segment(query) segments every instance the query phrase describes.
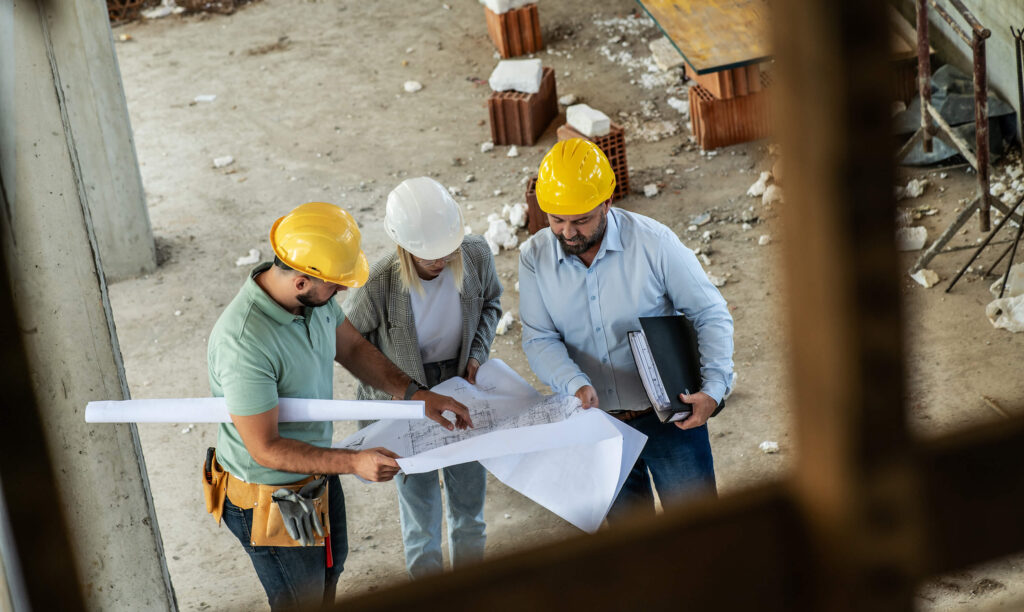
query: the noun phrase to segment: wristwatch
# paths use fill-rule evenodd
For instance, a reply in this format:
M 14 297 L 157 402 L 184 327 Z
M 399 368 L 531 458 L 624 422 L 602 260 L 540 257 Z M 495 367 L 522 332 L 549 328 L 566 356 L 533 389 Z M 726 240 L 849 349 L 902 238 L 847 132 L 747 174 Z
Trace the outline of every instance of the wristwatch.
M 411 380 L 404 394 L 403 399 L 407 401 L 412 399 L 412 397 L 417 391 L 426 390 L 429 388 L 419 383 L 415 380 Z

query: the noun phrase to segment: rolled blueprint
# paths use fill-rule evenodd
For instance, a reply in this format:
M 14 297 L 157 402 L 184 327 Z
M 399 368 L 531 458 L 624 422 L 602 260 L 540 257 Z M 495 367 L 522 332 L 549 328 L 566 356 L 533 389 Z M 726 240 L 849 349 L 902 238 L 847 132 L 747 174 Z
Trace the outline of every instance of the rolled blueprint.
M 116 401 L 92 401 L 86 405 L 85 421 L 89 423 L 151 422 L 186 423 L 218 423 L 231 422 L 224 398 L 186 398 L 182 399 L 143 399 Z M 341 400 L 279 398 L 279 422 L 296 422 L 395 419 L 424 419 L 424 401 Z

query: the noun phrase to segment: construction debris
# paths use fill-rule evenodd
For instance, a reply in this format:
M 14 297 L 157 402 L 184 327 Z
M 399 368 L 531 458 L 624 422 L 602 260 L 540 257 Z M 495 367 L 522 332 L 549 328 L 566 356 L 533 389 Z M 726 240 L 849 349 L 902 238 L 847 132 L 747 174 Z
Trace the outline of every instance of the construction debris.
M 513 144 L 508 150 L 506 155 L 508 156 L 506 157 L 518 157 L 519 153 L 517 147 Z
M 909 275 L 917 283 L 926 288 L 930 288 L 938 283 L 940 279 L 937 273 L 929 269 L 923 268 Z
M 250 249 L 248 255 L 240 257 L 236 259 L 235 265 L 239 267 L 243 266 L 254 265 L 260 261 L 260 251 L 256 249 Z
M 776 185 L 769 185 L 765 190 L 762 199 L 762 204 L 765 206 L 769 206 L 776 203 L 782 203 L 783 199 L 782 190 Z
M 491 250 L 493 255 L 497 255 L 502 248 L 509 250 L 518 247 L 518 239 L 514 229 L 503 219 L 496 214 L 491 213 L 488 217 L 488 228 L 484 234 L 484 237 L 488 244 Z
M 652 198 L 657 196 L 659 192 L 657 185 L 653 183 L 642 186 L 644 195 L 648 198 Z
M 509 311 L 505 311 L 498 323 L 494 332 L 498 335 L 505 335 L 509 330 L 516 320 L 514 315 Z
M 1014 297 L 1006 297 L 992 301 L 986 306 L 986 315 L 994 327 L 1005 329 L 1015 333 L 1024 331 L 1024 295 L 1018 295 Z
M 780 448 L 778 442 L 774 441 L 764 441 L 759 444 L 759 450 L 766 454 L 775 454 L 779 452 Z
M 896 233 L 897 247 L 899 251 L 914 251 L 922 249 L 927 241 L 927 229 L 922 226 L 898 228 Z
M 213 164 L 214 168 L 221 168 L 226 167 L 234 163 L 234 157 L 229 155 L 218 157 L 213 159 Z
M 768 181 L 772 179 L 772 173 L 767 171 L 762 171 L 757 181 L 751 185 L 746 192 L 749 197 L 762 197 L 766 190 Z
M 929 183 L 928 179 L 911 179 L 905 187 L 896 186 L 895 195 L 897 200 L 920 197 L 924 192 Z
M 423 85 L 419 82 L 414 80 L 410 80 L 405 82 L 403 86 L 405 91 L 408 93 L 414 93 L 419 91 L 423 89 Z
M 771 243 L 771 239 L 770 235 L 765 234 L 767 235 L 763 235 L 759 236 L 758 243 L 759 246 L 765 246 Z
M 571 94 L 566 94 L 558 98 L 559 104 L 563 106 L 570 106 L 576 103 L 578 99 L 576 95 L 569 93 Z
M 480 144 L 480 152 L 483 153 L 491 152 L 494 148 L 494 143 L 490 141 L 487 141 Z
M 510 205 L 506 204 L 502 210 L 502 216 L 508 219 L 511 226 L 515 228 L 522 228 L 527 226 L 527 219 L 528 207 L 526 203 L 516 203 Z
M 667 71 L 680 66 L 684 65 L 684 60 L 681 54 L 667 37 L 663 36 L 649 42 L 648 46 L 652 53 L 652 58 L 656 66 L 662 71 Z
M 1024 262 L 1015 264 L 1011 268 L 1007 288 L 1003 295 L 1004 298 L 1011 297 L 1015 297 L 1024 293 Z M 998 298 L 1003 285 L 1003 278 L 1002 276 L 990 286 L 990 291 L 994 297 Z

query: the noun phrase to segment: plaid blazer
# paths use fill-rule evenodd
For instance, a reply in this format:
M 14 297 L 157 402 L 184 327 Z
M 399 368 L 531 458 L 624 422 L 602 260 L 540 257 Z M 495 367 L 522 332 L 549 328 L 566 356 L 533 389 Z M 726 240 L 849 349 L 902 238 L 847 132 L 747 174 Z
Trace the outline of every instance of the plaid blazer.
M 397 252 L 375 263 L 364 286 L 352 291 L 343 306 L 346 317 L 362 335 L 411 378 L 423 384 L 426 379 L 418 342 L 409 292 L 402 287 Z M 497 276 L 493 256 L 485 240 L 481 236 L 471 235 L 465 237 L 461 245 L 464 268 L 463 287 L 460 298 L 462 313 L 462 341 L 458 359 L 458 372 L 463 373 L 470 357 L 482 364 L 487 360 L 497 324 L 502 314 L 500 299 L 502 288 Z M 391 399 L 391 395 L 361 382 L 356 396 L 360 399 Z

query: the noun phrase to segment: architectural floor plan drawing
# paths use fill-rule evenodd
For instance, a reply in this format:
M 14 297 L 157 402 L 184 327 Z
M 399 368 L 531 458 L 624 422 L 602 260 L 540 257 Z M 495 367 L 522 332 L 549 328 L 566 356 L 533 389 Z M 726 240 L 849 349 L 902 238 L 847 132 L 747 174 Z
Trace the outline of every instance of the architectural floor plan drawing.
M 570 396 L 542 396 L 501 360 L 490 360 L 479 369 L 475 386 L 460 378 L 447 380 L 431 390 L 453 397 L 469 408 L 475 427 L 467 431 L 448 431 L 431 420 L 381 420 L 334 445 L 352 450 L 384 446 L 400 455 L 398 462 L 405 473 L 420 473 L 471 461 L 478 461 L 500 480 L 583 530 L 593 532 L 599 527 L 646 441 L 646 436 L 598 409 L 583 410 L 578 399 Z

